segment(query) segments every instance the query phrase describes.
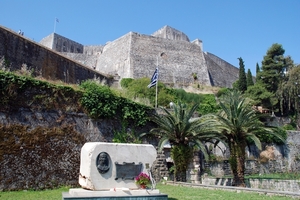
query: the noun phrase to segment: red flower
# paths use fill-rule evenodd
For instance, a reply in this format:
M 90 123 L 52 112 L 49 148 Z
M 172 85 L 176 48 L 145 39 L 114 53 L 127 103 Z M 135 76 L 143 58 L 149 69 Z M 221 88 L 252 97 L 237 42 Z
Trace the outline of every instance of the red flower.
M 139 174 L 135 179 L 136 183 L 140 185 L 146 185 L 150 184 L 150 178 L 148 174 L 142 172 L 142 173 Z

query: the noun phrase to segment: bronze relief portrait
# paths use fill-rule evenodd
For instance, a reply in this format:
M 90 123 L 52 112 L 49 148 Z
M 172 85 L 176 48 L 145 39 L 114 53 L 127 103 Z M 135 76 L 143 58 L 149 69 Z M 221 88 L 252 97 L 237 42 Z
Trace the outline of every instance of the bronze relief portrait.
M 105 152 L 101 152 L 97 157 L 96 161 L 96 165 L 99 173 L 102 174 L 104 174 L 108 172 L 110 168 L 111 164 L 110 166 L 110 158 L 109 154 L 108 154 Z

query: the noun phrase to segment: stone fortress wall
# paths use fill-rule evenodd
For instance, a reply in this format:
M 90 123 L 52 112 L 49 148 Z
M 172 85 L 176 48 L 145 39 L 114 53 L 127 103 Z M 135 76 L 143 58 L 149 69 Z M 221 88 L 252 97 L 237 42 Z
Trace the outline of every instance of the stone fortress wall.
M 233 66 L 232 66 L 228 63 L 220 58 L 210 53 L 206 52 L 204 55 L 206 63 L 207 63 L 209 74 L 211 82 L 212 85 L 221 86 L 228 86 L 226 87 L 232 86 L 236 79 L 237 81 L 239 74 L 238 76 L 237 68 Z
M 165 26 L 152 34 L 152 36 L 168 39 L 172 40 L 183 41 L 190 42 L 190 41 L 187 35 L 180 31 L 174 29 L 168 26 Z
M 104 45 L 83 46 L 83 52 L 78 53 L 67 51 L 71 49 L 70 45 L 75 46 L 76 42 L 72 41 L 66 42 L 64 37 L 57 34 L 51 34 L 57 38 L 52 38 L 54 44 L 60 41 L 67 45 L 57 48 L 53 43 L 54 49 L 73 60 L 75 60 L 102 73 L 110 75 L 119 79 L 126 78 L 136 78 L 151 77 L 157 65 L 159 69 L 159 80 L 166 84 L 176 87 L 183 87 L 188 86 L 194 83 L 194 79 L 192 74 L 197 74 L 197 83 L 210 86 L 228 87 L 231 88 L 233 83 L 238 79 L 239 69 L 211 53 L 203 52 L 203 44 L 201 40 L 196 39 L 190 43 L 189 37 L 182 32 L 168 26 L 165 26 L 151 35 L 147 35 L 134 32 L 130 32 L 115 40 Z M 46 45 L 45 38 L 41 42 Z M 47 41 L 48 48 L 50 47 L 49 42 Z
M 137 78 L 132 76 L 132 69 L 130 61 L 131 62 L 132 62 L 130 49 L 132 41 L 131 40 L 131 35 L 130 33 L 123 36 L 112 42 L 107 43 L 104 47 L 102 53 L 97 57 L 96 64 L 96 70 L 105 72 L 105 73 L 122 77 L 123 78 Z
M 89 79 L 96 76 L 100 76 L 104 79 L 112 79 L 119 80 L 123 78 L 136 78 L 151 77 L 157 65 L 159 69 L 159 80 L 166 84 L 178 88 L 189 86 L 195 83 L 211 86 L 226 87 L 232 88 L 232 83 L 238 79 L 238 68 L 232 65 L 218 57 L 208 52 L 203 52 L 203 44 L 201 40 L 196 39 L 190 43 L 189 37 L 182 32 L 167 26 L 165 26 L 151 35 L 140 34 L 134 32 L 130 32 L 115 40 L 102 45 L 85 46 L 60 35 L 53 33 L 42 39 L 39 44 L 6 28 L 1 27 L 1 38 L 0 57 L 4 56 L 13 64 L 12 68 L 20 68 L 25 63 L 28 67 L 33 68 L 36 74 L 42 76 L 47 79 L 57 79 L 72 83 L 77 83 L 82 80 Z M 192 74 L 198 75 L 196 83 Z
M 60 52 L 80 53 L 83 53 L 83 45 L 69 39 L 59 35 L 55 33 L 53 33 L 48 36 L 44 38 L 39 43 L 55 51 Z
M 132 46 L 131 53 L 133 59 L 133 63 L 134 71 L 133 77 L 141 78 L 146 76 L 150 78 L 155 69 L 158 61 L 159 71 L 159 79 L 168 84 L 174 85 L 176 87 L 191 85 L 194 81 L 192 74 L 195 73 L 197 74 L 204 85 L 211 85 L 208 75 L 207 67 L 205 66 L 205 62 L 202 55 L 202 52 L 199 46 L 185 41 L 178 41 L 174 42 L 174 40 L 166 39 L 158 37 L 153 37 L 144 35 L 132 34 L 133 38 L 132 39 L 133 42 Z M 161 52 L 164 54 L 161 57 Z M 142 68 L 139 66 L 145 66 Z
M 79 52 L 83 52 L 83 46 L 75 42 L 72 42 L 63 37 L 57 39 L 57 34 L 52 34 L 44 39 L 44 46 L 23 36 L 7 28 L 0 26 L 0 58 L 4 57 L 7 67 L 11 71 L 21 70 L 24 65 L 31 71 L 33 76 L 39 76 L 51 80 L 60 80 L 67 83 L 77 84 L 84 80 L 96 78 L 101 81 L 112 85 L 114 81 L 107 75 L 94 70 L 89 67 L 84 65 L 61 54 L 56 51 L 52 50 L 53 46 L 53 41 L 62 42 L 54 47 L 61 50 Z

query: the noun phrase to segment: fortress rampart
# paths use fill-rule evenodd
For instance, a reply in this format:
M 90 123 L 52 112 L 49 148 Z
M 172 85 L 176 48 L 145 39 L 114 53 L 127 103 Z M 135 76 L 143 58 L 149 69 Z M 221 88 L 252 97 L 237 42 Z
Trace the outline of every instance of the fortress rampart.
M 202 52 L 199 46 L 186 41 L 177 41 L 156 37 L 144 35 L 136 34 L 132 34 L 131 56 L 133 61 L 132 66 L 134 68 L 134 72 L 133 77 L 141 78 L 146 76 L 150 78 L 156 67 L 158 61 L 159 71 L 159 79 L 168 84 L 172 84 L 177 87 L 188 85 L 193 83 L 194 81 L 192 74 L 195 73 L 199 76 L 199 80 L 206 85 L 210 85 L 207 68 L 206 68 L 204 59 L 202 55 Z M 163 56 L 160 55 L 163 53 Z
M 83 45 L 69 39 L 59 35 L 55 33 L 53 33 L 48 36 L 44 38 L 39 43 L 49 48 L 58 52 L 64 52 L 79 53 L 83 53 L 83 49 L 84 47 Z
M 190 42 L 190 41 L 187 35 L 180 31 L 174 29 L 168 26 L 166 26 L 153 33 L 152 36 L 157 37 L 159 37 L 167 39 L 182 41 L 185 41 Z
M 11 71 L 20 70 L 22 67 L 22 65 L 26 65 L 28 69 L 33 71 L 33 76 L 40 76 L 46 79 L 55 80 L 61 80 L 61 81 L 74 84 L 79 83 L 84 80 L 97 78 L 108 83 L 108 84 L 112 84 L 113 80 L 107 75 L 101 73 L 81 64 L 80 63 L 60 54 L 57 52 L 45 46 L 35 42 L 25 37 L 20 35 L 15 32 L 4 27 L 0 26 L 0 58 L 4 57 L 6 65 Z M 54 37 L 57 34 L 53 34 Z
M 210 83 L 213 85 L 226 87 L 231 88 L 233 83 L 238 79 L 238 69 L 216 56 L 210 53 L 204 53 L 205 58 L 207 65 L 209 73 L 209 76 L 213 78 L 209 79 L 213 82 Z
M 111 85 L 113 81 L 112 78 L 119 80 L 123 78 L 135 78 L 151 77 L 156 67 L 159 67 L 159 81 L 176 88 L 181 88 L 195 84 L 232 88 L 232 83 L 238 79 L 239 70 L 234 66 L 214 55 L 203 51 L 203 44 L 201 40 L 197 39 L 190 42 L 189 37 L 182 32 L 167 26 L 165 26 L 151 35 L 140 34 L 134 32 L 130 32 L 112 42 L 108 42 L 104 45 L 85 46 L 60 35 L 53 33 L 41 40 L 40 44 L 30 40 L 4 27 L 0 27 L 0 56 L 9 61 L 10 67 L 14 70 L 19 70 L 24 63 L 31 69 L 34 69 L 35 76 L 41 76 L 47 79 L 60 80 L 70 83 L 76 83 L 96 77 L 107 80 Z
M 212 54 L 203 52 L 203 44 L 201 40 L 196 39 L 190 43 L 189 37 L 182 32 L 167 26 L 165 26 L 151 35 L 140 34 L 135 32 L 130 32 L 119 38 L 102 46 L 84 46 L 84 54 L 76 53 L 63 53 L 67 56 L 98 71 L 115 77 L 124 78 L 134 78 L 151 77 L 156 67 L 159 67 L 159 80 L 166 84 L 170 85 L 176 88 L 185 87 L 195 83 L 212 86 L 227 87 L 231 88 L 233 82 L 237 80 L 239 70 L 231 64 Z M 193 74 L 197 76 L 197 80 L 195 81 Z

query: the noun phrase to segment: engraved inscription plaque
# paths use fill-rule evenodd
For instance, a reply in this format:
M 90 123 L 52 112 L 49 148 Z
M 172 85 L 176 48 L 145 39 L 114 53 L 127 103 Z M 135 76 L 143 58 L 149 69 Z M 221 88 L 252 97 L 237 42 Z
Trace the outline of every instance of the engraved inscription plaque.
M 140 174 L 142 170 L 142 163 L 135 164 L 134 162 L 131 163 L 123 162 L 123 164 L 119 164 L 118 162 L 115 162 L 116 168 L 116 176 L 115 180 L 119 179 L 120 177 L 123 180 L 134 180 L 134 178 Z

